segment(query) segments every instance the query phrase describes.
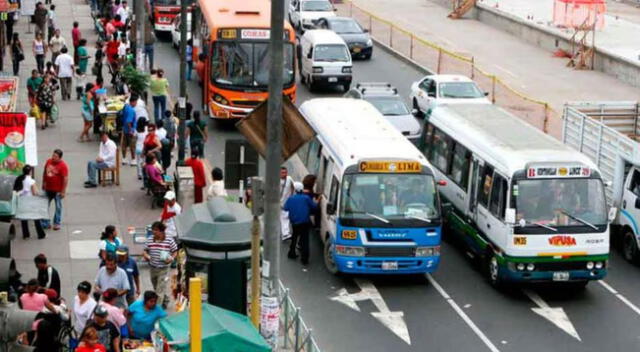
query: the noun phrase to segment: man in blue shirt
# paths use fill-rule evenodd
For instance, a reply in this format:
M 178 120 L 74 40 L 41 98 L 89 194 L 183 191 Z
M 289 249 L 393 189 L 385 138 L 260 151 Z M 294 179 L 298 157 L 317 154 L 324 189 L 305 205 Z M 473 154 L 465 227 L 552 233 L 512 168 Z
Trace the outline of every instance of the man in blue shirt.
M 137 94 L 132 94 L 129 100 L 129 103 L 124 106 L 122 113 L 122 133 L 123 135 L 121 148 L 123 157 L 122 164 L 124 165 L 129 164 L 135 167 L 136 125 L 136 117 L 135 108 L 137 104 L 138 98 Z M 131 162 L 127 161 L 127 148 L 130 152 L 131 156 Z
M 293 259 L 297 258 L 296 249 L 298 241 L 300 241 L 301 255 L 301 261 L 303 265 L 307 265 L 309 260 L 309 232 L 311 225 L 310 216 L 318 207 L 317 203 L 310 197 L 303 192 L 303 184 L 299 182 L 294 182 L 294 188 L 295 194 L 288 198 L 284 205 L 284 210 L 289 212 L 289 219 L 292 225 L 292 239 L 288 255 L 288 258 Z
M 139 273 L 137 263 L 129 255 L 129 250 L 127 246 L 121 245 L 116 249 L 117 260 L 118 266 L 126 272 L 128 278 L 130 289 L 127 294 L 126 297 L 128 303 L 131 305 L 140 294 L 140 288 Z

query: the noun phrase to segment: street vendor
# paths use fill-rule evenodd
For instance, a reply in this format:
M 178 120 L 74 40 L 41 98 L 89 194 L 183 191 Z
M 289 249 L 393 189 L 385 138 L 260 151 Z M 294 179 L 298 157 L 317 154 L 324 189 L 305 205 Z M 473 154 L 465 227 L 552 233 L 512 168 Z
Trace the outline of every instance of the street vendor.
M 153 291 L 145 291 L 142 299 L 135 302 L 129 307 L 128 314 L 128 329 L 131 337 L 139 339 L 150 340 L 150 336 L 155 324 L 158 320 L 167 316 L 167 314 L 158 304 L 158 295 Z

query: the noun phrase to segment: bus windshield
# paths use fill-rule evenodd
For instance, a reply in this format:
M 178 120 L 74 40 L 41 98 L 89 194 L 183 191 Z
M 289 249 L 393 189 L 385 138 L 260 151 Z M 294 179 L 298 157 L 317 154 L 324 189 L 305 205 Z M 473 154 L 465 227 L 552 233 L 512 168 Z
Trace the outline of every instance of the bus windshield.
M 211 62 L 211 79 L 213 84 L 229 87 L 235 87 L 257 89 L 264 89 L 266 90 L 269 82 L 268 77 L 270 62 L 270 56 L 268 50 L 268 42 L 232 41 L 219 41 L 214 44 Z M 283 75 L 284 81 L 284 85 L 288 86 L 294 83 L 294 48 L 292 43 L 285 43 L 284 52 L 284 57 L 285 61 Z
M 516 219 L 521 226 L 537 226 L 544 225 L 553 227 L 560 226 L 589 226 L 606 225 L 607 221 L 606 203 L 603 184 L 600 179 L 574 179 L 549 179 L 519 180 L 513 187 L 513 199 L 515 199 Z
M 486 95 L 478 88 L 474 82 L 447 82 L 445 83 L 439 83 L 439 93 L 440 97 L 445 98 L 467 99 L 476 98 L 482 98 Z
M 437 195 L 433 176 L 420 174 L 346 174 L 343 181 L 340 210 L 340 217 L 359 220 L 369 220 L 376 219 L 380 221 L 389 223 L 395 220 L 405 219 L 422 220 L 426 222 L 439 216 L 439 209 L 437 205 Z

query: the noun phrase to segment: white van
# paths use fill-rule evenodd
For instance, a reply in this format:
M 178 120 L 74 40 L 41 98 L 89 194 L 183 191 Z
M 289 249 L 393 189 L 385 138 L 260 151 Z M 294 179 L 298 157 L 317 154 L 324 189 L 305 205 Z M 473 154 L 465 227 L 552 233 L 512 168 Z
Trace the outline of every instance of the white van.
M 348 47 L 342 38 L 332 31 L 326 30 L 308 30 L 300 39 L 300 43 L 298 47 L 298 57 L 301 82 L 308 85 L 310 90 L 313 90 L 320 85 L 331 86 L 342 86 L 345 92 L 349 90 L 352 79 L 352 61 L 350 52 Z

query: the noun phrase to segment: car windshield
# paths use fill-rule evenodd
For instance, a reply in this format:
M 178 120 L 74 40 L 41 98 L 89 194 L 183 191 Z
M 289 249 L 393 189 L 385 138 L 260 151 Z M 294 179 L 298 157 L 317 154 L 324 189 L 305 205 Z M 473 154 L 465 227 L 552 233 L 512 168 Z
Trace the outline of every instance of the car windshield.
M 314 52 L 314 61 L 331 61 L 348 62 L 350 59 L 350 54 L 348 50 L 345 45 L 335 44 L 337 45 L 316 45 Z
M 606 203 L 603 185 L 601 179 L 550 179 L 520 180 L 513 187 L 513 199 L 515 199 L 516 217 L 517 222 L 525 226 L 539 226 L 540 224 L 553 227 L 560 226 L 577 226 L 602 225 L 607 223 Z
M 235 86 L 254 89 L 266 89 L 269 82 L 268 77 L 270 62 L 270 56 L 268 53 L 268 42 L 240 42 L 236 41 L 224 42 L 217 41 L 213 48 L 211 64 L 211 79 L 214 84 L 226 86 Z M 293 43 L 285 43 L 284 52 L 284 59 L 285 59 L 283 76 L 285 85 L 289 85 L 293 84 L 294 78 L 294 68 Z
M 354 20 L 350 19 L 341 19 L 339 20 L 331 20 L 329 24 L 330 24 L 330 29 L 339 34 L 357 34 L 362 33 L 362 29 Z
M 305 11 L 312 11 L 316 12 L 325 11 L 333 11 L 333 7 L 329 1 L 306 1 L 302 2 L 302 10 Z
M 477 86 L 474 82 L 447 82 L 439 84 L 439 96 L 442 98 L 470 99 L 475 98 L 481 98 L 485 96 L 484 94 Z
M 343 181 L 340 211 L 341 217 L 352 219 L 383 219 L 387 221 L 402 219 L 433 219 L 439 215 L 436 190 L 433 176 L 420 174 L 346 174 Z
M 407 108 L 403 101 L 398 97 L 368 97 L 365 99 L 377 108 L 383 115 L 388 116 L 408 115 L 410 113 Z

